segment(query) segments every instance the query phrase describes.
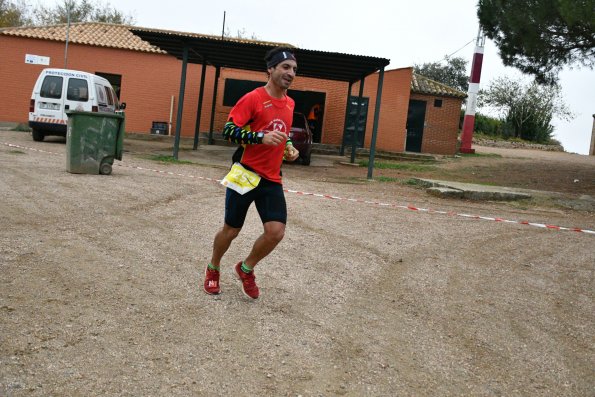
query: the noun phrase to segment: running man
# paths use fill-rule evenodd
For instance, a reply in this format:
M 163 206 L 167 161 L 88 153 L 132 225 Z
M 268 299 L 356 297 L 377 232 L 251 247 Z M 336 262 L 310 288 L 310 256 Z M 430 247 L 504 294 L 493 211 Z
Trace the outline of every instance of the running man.
M 225 217 L 223 226 L 215 235 L 211 260 L 205 270 L 204 289 L 207 294 L 219 294 L 221 290 L 219 284 L 221 259 L 242 229 L 249 207 L 254 202 L 262 222 L 264 231 L 256 240 L 248 256 L 236 264 L 235 271 L 242 283 L 244 294 L 253 299 L 259 298 L 259 290 L 255 282 L 254 267 L 264 258 L 269 255 L 284 237 L 287 217 L 286 204 L 282 185 L 281 168 L 283 160 L 293 161 L 298 158 L 299 152 L 293 146 L 288 136 L 292 123 L 295 104 L 293 99 L 287 96 L 287 90 L 296 76 L 297 66 L 296 58 L 290 48 L 278 47 L 269 51 L 265 57 L 268 79 L 267 84 L 244 95 L 231 110 L 223 132 L 224 137 L 231 142 L 241 145 L 233 156 L 234 171 L 244 175 L 239 179 L 254 181 L 254 178 L 260 178 L 259 182 L 249 184 L 257 186 L 242 194 L 228 186 L 226 190 Z

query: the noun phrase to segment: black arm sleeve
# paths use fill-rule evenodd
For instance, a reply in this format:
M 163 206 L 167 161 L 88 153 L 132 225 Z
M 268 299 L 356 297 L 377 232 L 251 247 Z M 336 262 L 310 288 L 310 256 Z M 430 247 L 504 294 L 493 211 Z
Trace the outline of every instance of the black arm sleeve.
M 233 121 L 228 121 L 225 125 L 223 132 L 223 138 L 228 141 L 233 143 L 240 144 L 256 144 L 261 143 L 257 137 L 256 132 L 246 130 L 234 124 Z

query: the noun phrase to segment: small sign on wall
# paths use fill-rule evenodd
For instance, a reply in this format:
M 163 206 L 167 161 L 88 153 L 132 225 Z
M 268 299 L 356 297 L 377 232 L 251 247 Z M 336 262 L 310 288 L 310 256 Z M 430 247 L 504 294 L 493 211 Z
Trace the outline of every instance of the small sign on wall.
M 25 59 L 25 63 L 28 64 L 50 65 L 50 57 L 41 56 L 29 54 L 26 54 Z

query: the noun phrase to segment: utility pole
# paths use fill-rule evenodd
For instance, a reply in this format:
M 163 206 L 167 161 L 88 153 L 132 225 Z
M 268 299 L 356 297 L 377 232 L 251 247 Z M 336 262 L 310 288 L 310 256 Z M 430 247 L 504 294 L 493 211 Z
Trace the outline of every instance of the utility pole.
M 593 114 L 593 125 L 592 130 L 591 143 L 589 153 L 590 156 L 595 156 L 595 114 Z
M 71 2 L 67 2 L 66 4 L 67 8 L 67 24 L 66 35 L 65 52 L 64 69 L 67 69 L 68 53 L 69 36 L 70 22 L 70 12 L 72 4 Z
M 225 28 L 226 12 L 227 11 L 224 11 L 223 20 L 223 25 L 222 30 L 221 39 L 224 39 Z
M 473 58 L 470 78 L 469 82 L 468 95 L 464 119 L 462 131 L 460 153 L 473 153 L 476 151 L 471 148 L 474 129 L 475 117 L 475 113 L 477 102 L 477 97 L 479 90 L 479 86 L 481 74 L 485 41 L 485 37 L 480 27 L 477 38 Z

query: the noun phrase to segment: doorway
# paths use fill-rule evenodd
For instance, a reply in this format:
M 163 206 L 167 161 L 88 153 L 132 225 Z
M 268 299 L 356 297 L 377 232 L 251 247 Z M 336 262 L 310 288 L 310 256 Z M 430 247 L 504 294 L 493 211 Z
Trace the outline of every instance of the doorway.
M 292 90 L 288 90 L 288 94 L 295 102 L 295 111 L 302 113 L 306 116 L 307 121 L 313 136 L 313 142 L 317 144 L 321 142 L 324 113 L 324 107 L 326 99 L 326 94 L 323 92 L 310 91 Z
M 426 101 L 416 100 L 410 100 L 408 110 L 406 130 L 407 131 L 406 146 L 405 150 L 411 152 L 421 152 L 423 137 L 423 132 L 425 123 Z
M 349 96 L 349 109 L 347 117 L 344 135 L 344 144 L 350 147 L 352 146 L 358 109 L 358 96 Z M 368 97 L 362 97 L 360 104 L 361 109 L 359 118 L 357 136 L 357 147 L 361 148 L 364 144 L 365 131 L 366 127 L 369 101 Z
M 117 74 L 104 73 L 100 72 L 95 72 L 96 75 L 104 78 L 109 81 L 109 82 L 112 86 L 118 98 L 118 102 L 120 100 L 121 84 L 122 80 L 122 76 Z

